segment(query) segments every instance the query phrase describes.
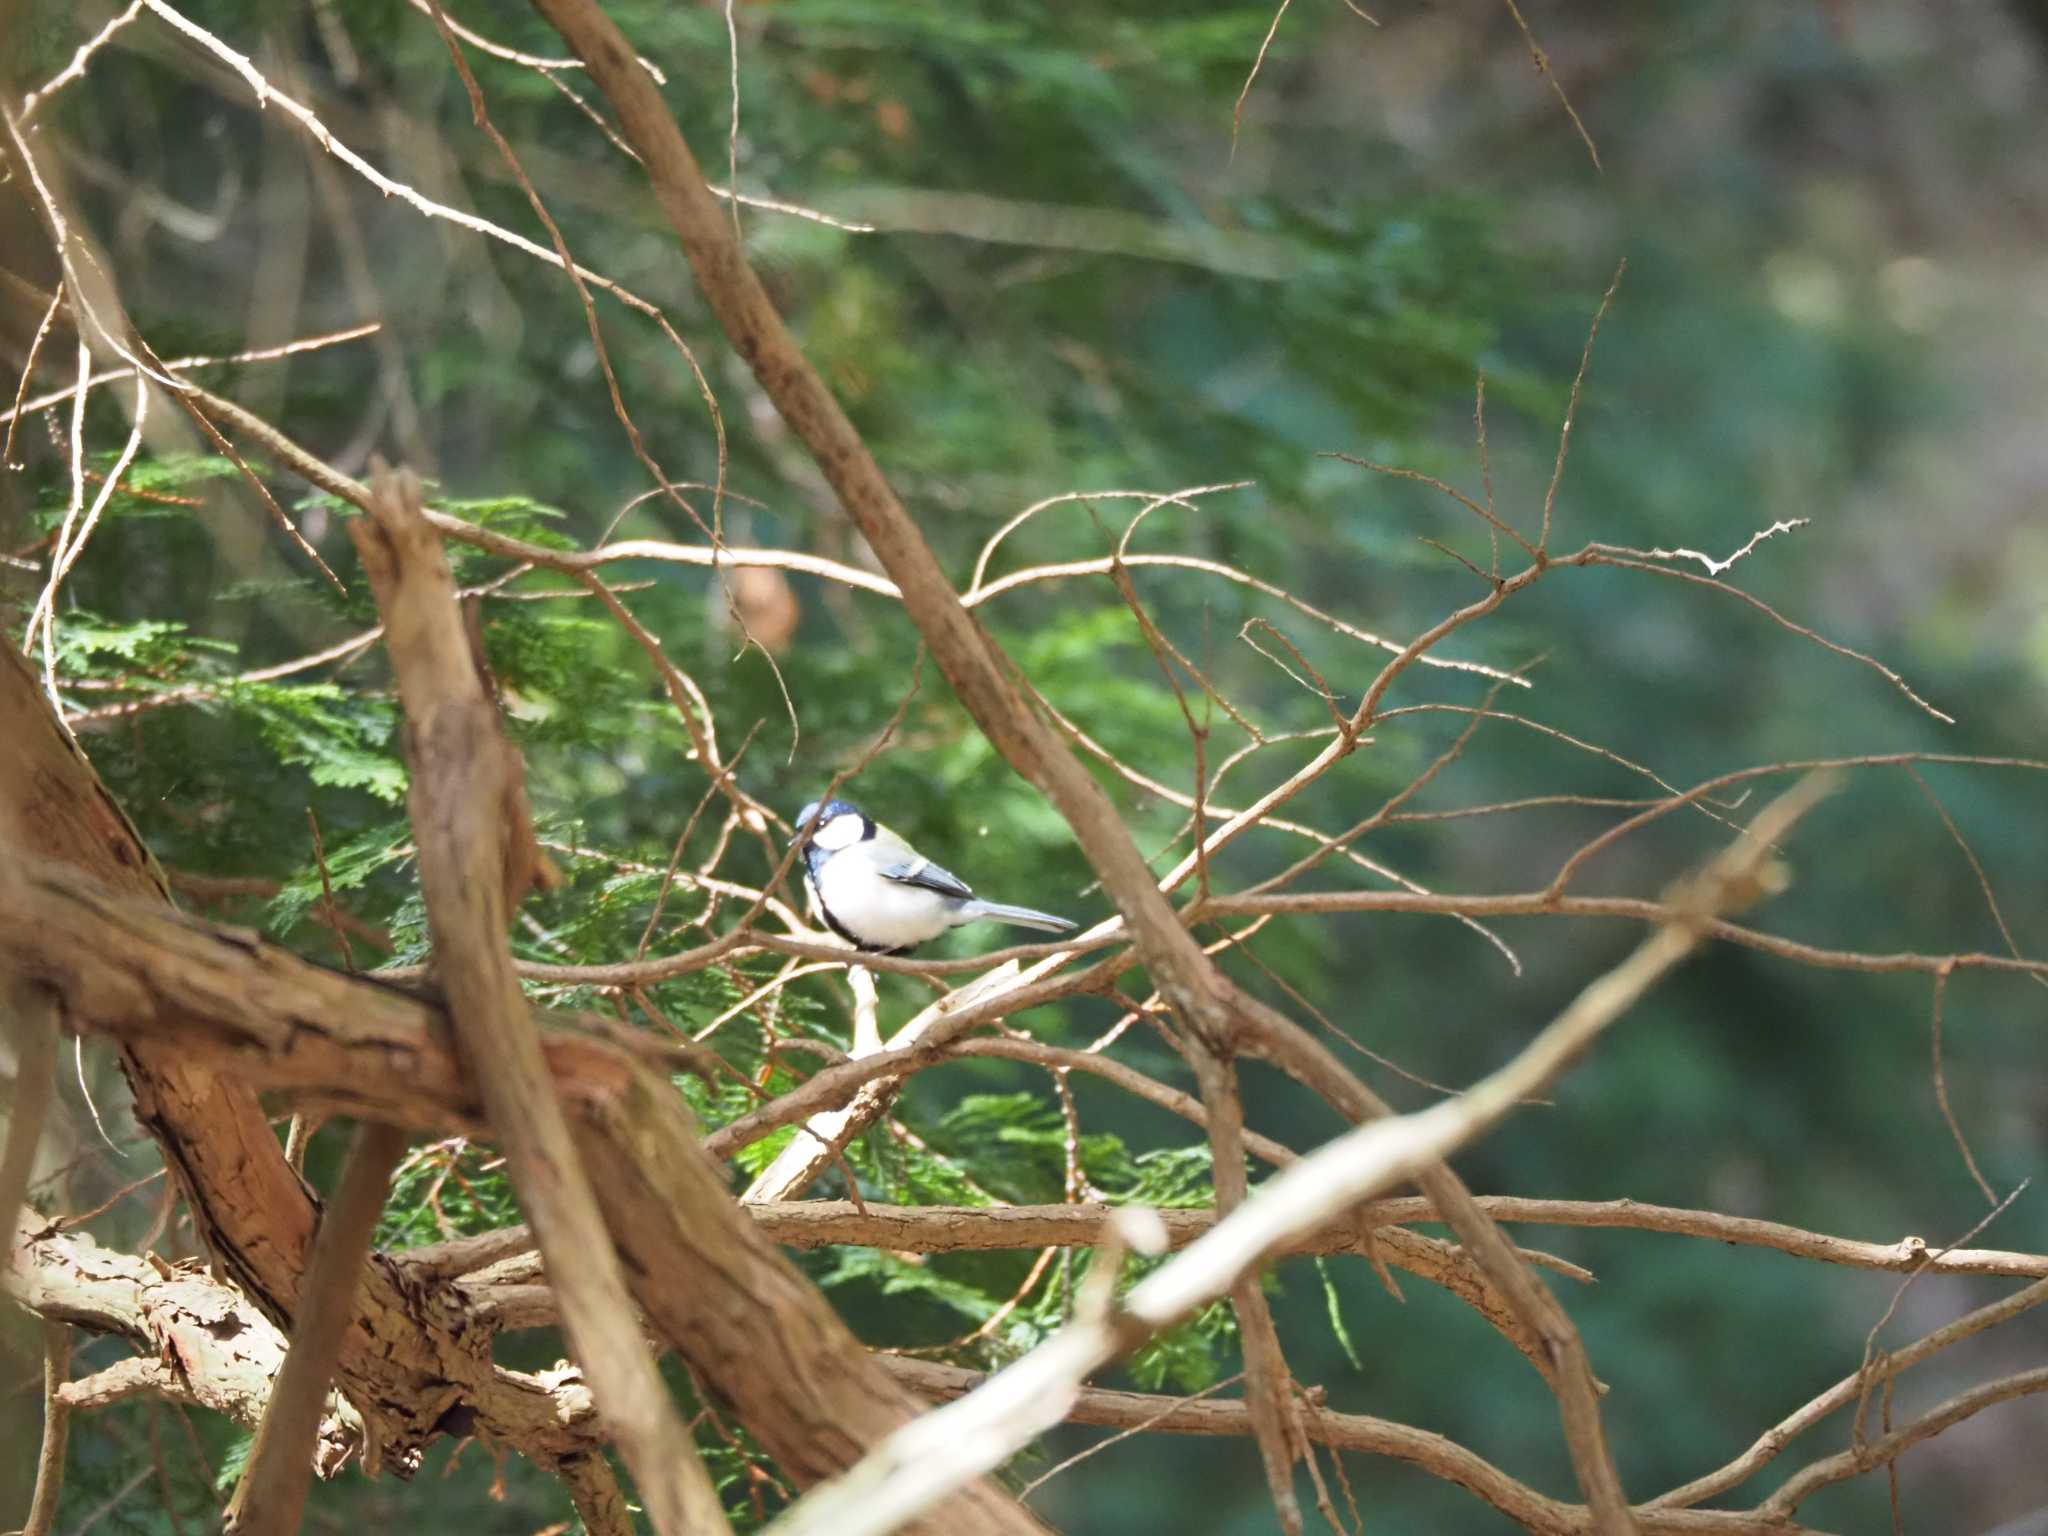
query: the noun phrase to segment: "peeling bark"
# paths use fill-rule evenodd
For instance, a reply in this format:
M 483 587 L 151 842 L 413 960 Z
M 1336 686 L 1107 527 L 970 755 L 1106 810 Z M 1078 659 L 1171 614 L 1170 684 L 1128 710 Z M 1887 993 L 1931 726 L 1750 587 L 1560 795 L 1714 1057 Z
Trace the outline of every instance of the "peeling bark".
M 731 1198 L 724 1169 L 700 1148 L 674 1088 L 615 1027 L 542 1014 L 542 1050 L 583 1158 L 598 1171 L 596 1196 L 640 1304 L 666 1341 L 725 1399 L 778 1464 L 801 1486 L 838 1473 L 919 1412 L 923 1404 L 876 1363 L 814 1288 Z M 74 1027 L 179 1049 L 210 1070 L 230 1069 L 247 1086 L 425 1131 L 477 1127 L 481 1113 L 474 1087 L 460 1065 L 447 1015 L 436 1001 L 309 963 L 249 935 L 111 897 L 72 873 L 33 861 L 0 858 L 0 968 L 12 967 L 56 990 Z M 373 1255 L 368 1276 L 450 1321 L 449 1334 L 484 1359 L 490 1331 L 457 1284 L 422 1281 L 406 1289 L 403 1256 Z M 1039 1532 L 1044 1527 L 991 1483 L 971 1485 L 910 1530 L 940 1533 Z M 536 1425 L 496 1436 L 556 1459 L 590 1445 L 588 1423 L 571 1433 Z M 417 1358 L 420 1344 L 396 1310 L 377 1313 L 378 1339 L 396 1366 Z M 474 1371 L 444 1381 L 443 1413 L 469 1408 Z M 528 1377 L 499 1385 L 537 1391 Z
M 190 1207 L 197 1232 L 221 1268 L 278 1329 L 290 1327 L 317 1220 L 318 1200 L 289 1166 L 250 1085 L 188 1054 L 176 1035 L 122 1041 L 122 1063 L 134 1096 L 136 1119 L 154 1136 Z M 410 1474 L 426 1444 L 446 1430 L 442 1420 L 460 1407 L 462 1419 L 550 1465 L 560 1456 L 587 1451 L 593 1432 L 589 1423 L 565 1424 L 548 1393 L 489 1361 L 487 1339 L 457 1295 L 404 1286 L 391 1263 L 372 1261 L 342 1351 L 340 1381 L 352 1400 L 366 1407 L 370 1433 L 359 1442 L 367 1470 Z M 78 869 L 113 892 L 163 905 L 162 917 L 171 922 L 167 881 L 134 827 L 55 716 L 22 657 L 9 644 L 0 649 L 0 801 L 13 842 L 7 861 L 25 854 Z M 293 998 L 274 992 L 264 1000 L 281 1024 L 293 1018 Z M 66 1003 L 71 1028 L 81 1027 L 75 1000 Z

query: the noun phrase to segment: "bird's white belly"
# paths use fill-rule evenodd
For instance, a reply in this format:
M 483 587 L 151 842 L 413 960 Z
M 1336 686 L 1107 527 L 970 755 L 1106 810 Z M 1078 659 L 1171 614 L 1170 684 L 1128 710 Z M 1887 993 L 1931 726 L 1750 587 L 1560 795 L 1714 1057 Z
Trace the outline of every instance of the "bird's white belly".
M 934 938 L 949 927 L 953 903 L 933 891 L 888 880 L 855 859 L 841 857 L 826 861 L 814 880 L 816 896 L 840 926 L 862 944 L 886 950 L 914 946 Z

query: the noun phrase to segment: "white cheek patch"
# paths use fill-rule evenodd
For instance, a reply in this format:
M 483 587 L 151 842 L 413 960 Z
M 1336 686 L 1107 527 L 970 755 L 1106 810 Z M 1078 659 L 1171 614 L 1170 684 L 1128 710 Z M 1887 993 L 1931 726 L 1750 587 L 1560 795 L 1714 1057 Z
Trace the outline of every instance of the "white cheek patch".
M 863 825 L 859 815 L 841 814 L 825 822 L 814 831 L 811 840 L 814 845 L 827 851 L 838 851 L 860 840 L 863 832 Z

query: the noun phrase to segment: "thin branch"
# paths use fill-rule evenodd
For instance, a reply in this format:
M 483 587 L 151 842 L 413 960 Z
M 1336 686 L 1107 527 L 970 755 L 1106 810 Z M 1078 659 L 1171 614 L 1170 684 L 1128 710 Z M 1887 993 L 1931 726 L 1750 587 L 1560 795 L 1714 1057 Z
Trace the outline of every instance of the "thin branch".
M 1937 1103 L 1945 1123 L 1970 1175 L 1989 1205 L 1996 1209 L 2001 1202 L 1979 1167 L 1960 1124 L 1955 1117 L 1950 1103 L 1943 1064 L 1943 1008 L 1950 969 L 1941 969 L 1934 974 L 1930 1048 L 1932 1079 Z M 2035 980 L 2048 980 L 2036 972 Z
M 1808 1465 L 1756 1509 L 1766 1519 L 1788 1518 L 1806 1499 L 1823 1487 L 1860 1475 L 1878 1465 L 1890 1465 L 1902 1452 L 1937 1435 L 1986 1408 L 2022 1396 L 2048 1391 L 2048 1366 L 1980 1384 L 1953 1397 L 1920 1418 L 1887 1435 Z
M 4 1004 L 15 1053 L 15 1073 L 0 1169 L 0 1232 L 11 1232 L 29 1189 L 36 1156 L 53 1098 L 59 1030 L 56 998 L 21 979 L 11 979 L 6 986 Z
M 715 552 L 722 549 L 722 507 L 728 455 L 724 422 L 716 397 L 692 350 L 672 331 L 666 332 L 679 348 L 710 414 L 716 442 L 717 467 L 711 519 L 708 525 L 652 456 L 625 402 L 590 292 L 569 252 L 564 236 L 512 148 L 488 115 L 483 93 L 437 0 L 429 0 L 433 17 L 470 100 L 474 123 L 489 139 L 515 179 L 547 233 L 563 270 L 569 277 L 583 309 L 594 352 L 605 379 L 613 411 L 625 432 L 634 455 L 672 502 L 707 536 Z M 722 563 L 714 563 L 729 615 L 749 645 L 761 651 L 781 687 L 795 735 L 801 735 L 793 707 L 773 656 L 755 641 L 744 620 Z M 737 63 L 734 59 L 735 131 L 737 102 Z
M 392 1173 L 405 1149 L 406 1132 L 386 1124 L 366 1121 L 357 1128 L 335 1197 L 324 1212 L 301 1287 L 290 1345 L 273 1387 L 249 1460 L 226 1513 L 226 1528 L 236 1536 L 289 1536 L 298 1530 L 314 1470 L 314 1451 L 344 1337 L 356 1313 L 356 1295 Z
M 443 220 L 506 244 L 548 265 L 561 265 L 558 253 L 478 216 L 428 198 L 413 187 L 386 176 L 337 138 L 311 110 L 275 86 L 242 54 L 162 0 L 142 0 L 152 13 L 239 75 L 249 87 L 260 108 L 276 107 L 324 150 L 388 197 L 395 197 L 427 217 Z M 590 270 L 577 268 L 581 280 L 612 295 L 622 303 L 652 318 L 660 316 L 658 307 L 629 290 Z
M 1549 893 L 1561 893 L 1581 867 L 1593 857 L 1649 823 L 1724 789 L 1761 779 L 1795 773 L 1828 772 L 1872 767 L 1935 763 L 2012 768 L 2048 774 L 2048 761 L 2027 758 L 1910 752 L 1785 761 L 1736 770 L 1701 781 L 1687 791 L 1657 803 L 1589 840 L 1563 862 L 1546 888 Z
M 174 374 L 196 368 L 271 361 L 376 335 L 383 329 L 379 322 L 372 322 L 283 344 L 222 355 L 193 355 L 161 362 L 159 366 Z M 7 412 L 0 412 L 0 420 L 13 424 L 19 417 L 59 405 L 74 398 L 79 386 L 75 385 L 25 402 L 19 400 Z M 94 373 L 84 384 L 88 388 L 133 377 L 141 370 L 131 365 Z M 62 284 L 52 296 L 50 313 L 54 314 L 63 297 Z
M 1985 1249 L 1932 1249 L 1918 1236 L 1889 1244 L 1859 1241 L 1753 1218 L 1625 1200 L 1590 1202 L 1478 1195 L 1478 1205 L 1498 1223 L 1651 1232 L 1774 1251 L 1814 1262 L 1880 1272 L 2048 1279 L 2048 1255 Z M 778 1244 L 805 1248 L 850 1244 L 916 1253 L 1094 1245 L 1109 1208 L 1098 1205 L 936 1206 L 902 1207 L 869 1202 L 862 1211 L 845 1201 L 814 1200 L 752 1204 L 748 1212 Z M 1405 1197 L 1367 1202 L 1350 1218 L 1311 1232 L 1281 1251 L 1288 1255 L 1363 1253 L 1360 1228 L 1373 1229 L 1380 1244 L 1400 1237 L 1403 1224 L 1444 1220 L 1426 1197 Z M 404 1261 L 430 1277 L 466 1274 L 531 1247 L 525 1228 L 509 1228 L 406 1253 Z M 1162 1210 L 1169 1249 L 1185 1248 L 1216 1224 L 1212 1209 Z M 961 1042 L 954 1053 L 1031 1060 L 1016 1048 L 1035 1042 L 979 1041 Z M 1277 1168 L 1299 1161 L 1297 1155 L 1252 1133 L 1247 1145 Z M 1583 1282 L 1592 1276 L 1547 1254 L 1526 1252 L 1533 1261 Z M 1396 1265 L 1427 1276 L 1427 1266 L 1406 1262 L 1396 1251 Z M 1191 1116 L 1200 1114 L 1200 1104 L 1182 1095 Z
M 1578 1536 L 1593 1529 L 1585 1506 L 1564 1504 L 1536 1492 L 1458 1443 L 1440 1435 L 1379 1417 L 1335 1412 L 1313 1401 L 1300 1411 L 1301 1430 L 1310 1441 L 1337 1450 L 1378 1456 L 1406 1463 L 1463 1489 L 1540 1536 Z M 1243 1437 L 1251 1431 L 1245 1403 L 1172 1397 L 1083 1387 L 1063 1416 L 1068 1423 L 1184 1435 Z M 1699 1536 L 1796 1536 L 1800 1526 L 1770 1524 L 1747 1512 L 1644 1509 L 1635 1512 L 1644 1536 L 1699 1532 Z M 962 1397 L 989 1379 L 983 1373 L 951 1365 L 889 1357 L 884 1362 L 892 1375 L 936 1402 Z
M 1160 1428 L 1186 1405 L 1201 1402 L 1243 1380 L 1243 1372 L 1218 1381 L 1201 1391 L 1184 1397 L 1163 1399 L 1158 1411 L 1123 1428 L 1119 1432 L 1067 1458 L 1035 1477 L 1019 1491 L 1019 1500 L 1028 1500 L 1036 1490 L 1081 1462 L 1103 1452 L 1133 1436 Z M 909 1377 L 909 1383 L 935 1399 L 959 1395 L 977 1384 L 980 1374 L 945 1365 L 946 1374 L 935 1380 L 925 1376 Z M 1079 1416 L 1092 1393 L 1084 1389 L 1082 1402 L 1070 1417 L 1070 1422 L 1084 1422 Z
M 1910 686 L 1898 672 L 1868 654 L 1832 640 L 1780 612 L 1770 604 L 1721 579 L 1612 553 L 1605 545 L 1593 544 L 1558 564 L 1601 565 L 1649 573 L 1718 591 L 1735 597 L 1783 629 L 1813 643 L 1834 654 L 1856 662 L 1878 673 L 1919 710 L 1944 724 L 1955 724 L 1955 718 L 1927 701 Z
M 1970 867 L 1989 912 L 2010 954 L 2018 959 L 2022 952 L 2010 928 L 1985 869 L 1945 806 L 1912 763 L 1908 762 L 1901 765 L 1928 801 Z M 2042 984 L 2048 987 L 2048 978 L 2043 978 Z
M 579 71 L 583 69 L 582 61 L 572 58 L 550 58 L 526 53 L 496 42 L 450 19 L 451 25 L 459 38 L 495 58 L 525 67 L 546 75 L 559 71 Z M 658 85 L 668 85 L 667 75 L 654 63 L 643 56 L 635 60 Z M 415 10 L 428 15 L 433 0 L 408 0 Z
M 23 402 L 34 373 L 43 342 L 49 334 L 64 298 L 64 285 L 61 278 L 53 291 L 32 339 L 24 361 L 13 407 L 7 413 L 8 430 L 0 444 L 0 469 L 12 469 L 22 467 L 13 461 L 13 448 L 17 424 L 23 410 Z
M 211 876 L 174 868 L 167 872 L 173 891 L 197 903 L 218 903 L 250 898 L 267 901 L 275 898 L 283 889 L 283 882 L 252 876 Z M 393 949 L 394 943 L 388 931 L 335 906 L 324 900 L 308 910 L 308 918 L 324 925 L 329 925 L 388 953 Z
M 1229 1291 L 1245 1367 L 1247 1400 L 1270 1498 L 1282 1530 L 1290 1536 L 1300 1536 L 1303 1521 L 1293 1487 L 1295 1465 L 1304 1454 L 1293 1411 L 1293 1383 L 1256 1267 L 1246 1268 Z M 1207 1117 L 1213 1183 L 1218 1216 L 1224 1219 L 1244 1205 L 1248 1192 L 1243 1142 L 1243 1112 L 1233 1060 L 1191 1031 L 1190 1052 Z
M 1178 506 L 1190 511 L 1198 510 L 1194 497 L 1247 489 L 1256 483 L 1251 481 L 1236 481 L 1191 487 L 1176 492 L 1155 492 L 1131 490 L 1111 490 L 1064 493 L 1042 499 L 1026 507 L 1006 520 L 984 543 L 978 555 L 966 590 L 962 595 L 963 601 L 972 604 L 983 585 L 988 567 L 998 547 L 1014 532 L 1040 513 L 1056 506 L 1079 503 L 1091 509 L 1096 501 L 1135 500 Z
M 1823 1419 L 1855 1403 L 1868 1384 L 1867 1373 L 1859 1367 L 1761 1435 L 1746 1451 L 1719 1469 L 1652 1499 L 1646 1507 L 1653 1509 L 1687 1507 L 1719 1495 L 1739 1485 L 1779 1455 L 1792 1440 Z M 2040 1281 L 1996 1302 L 1977 1309 L 1885 1356 L 1880 1368 L 1887 1387 L 1902 1372 L 1950 1346 L 2018 1316 L 2048 1300 L 2048 1281 Z
M 1604 170 L 1594 141 L 1556 76 L 1547 53 L 1537 42 L 1515 0 L 1505 0 L 1508 9 L 1522 32 L 1536 70 L 1549 81 L 1552 89 L 1585 146 L 1596 170 Z
M 43 1325 L 44 1350 L 43 1393 L 44 1423 L 33 1496 L 28 1516 L 18 1536 L 52 1536 L 62 1492 L 71 1405 L 66 1398 L 74 1331 L 67 1323 L 47 1319 Z
M 1580 362 L 1570 390 L 1566 410 L 1558 435 L 1558 447 L 1552 475 L 1543 502 L 1540 532 L 1536 542 L 1539 551 L 1548 551 L 1554 508 L 1566 464 L 1571 434 L 1598 333 L 1627 270 L 1626 258 L 1619 262 L 1589 327 Z M 1521 17 L 1512 0 L 1505 0 L 1519 24 Z M 1548 69 L 1540 50 L 1535 50 L 1539 68 Z
M 353 972 L 358 969 L 345 925 L 340 921 L 317 817 L 310 802 L 307 807 L 307 817 L 312 836 L 313 851 L 321 886 L 326 925 L 332 930 L 340 944 L 346 969 Z
M 902 1077 L 883 1072 L 868 1078 L 843 1107 L 805 1116 L 800 1112 L 781 1122 L 803 1121 L 807 1134 L 798 1136 L 752 1181 L 741 1197 L 742 1204 L 792 1199 L 823 1173 L 835 1154 L 887 1111 L 901 1085 Z M 856 1040 L 854 1059 L 891 1060 L 911 1057 L 957 1015 L 984 999 L 1013 985 L 1020 974 L 1014 961 L 934 1001 L 909 1020 L 891 1038 L 891 1049 L 884 1052 L 877 1028 L 871 1040 Z M 706 1150 L 714 1156 L 722 1155 L 707 1139 Z M 855 974 L 865 973 L 865 967 L 856 967 Z M 865 1010 L 872 1021 L 872 1006 Z
M 1483 505 L 1436 477 L 1408 468 L 1389 465 L 1336 451 L 1319 452 L 1315 457 L 1339 460 L 1384 476 L 1415 481 L 1441 493 L 1472 512 L 1488 525 L 1494 551 L 1492 571 L 1486 579 L 1499 581 L 1498 538 L 1503 532 L 1532 559 L 1538 558 L 1538 549 L 1493 511 L 1490 471 L 1485 457 L 1483 431 L 1483 375 L 1474 419 L 1480 424 L 1482 473 L 1487 502 Z
M 136 19 L 142 8 L 143 0 L 131 0 L 130 5 L 121 13 L 108 21 L 95 35 L 79 46 L 72 58 L 63 68 L 34 90 L 30 91 L 22 98 L 19 119 L 26 126 L 47 101 L 72 82 L 82 77 L 93 56 L 121 30 Z
M 1751 538 L 1729 555 L 1719 559 L 1688 548 L 1665 549 L 1661 547 L 1645 550 L 1616 548 L 1614 552 L 1645 560 L 1691 560 L 1700 564 L 1709 576 L 1719 576 L 1745 558 L 1764 542 L 1780 534 L 1792 532 L 1811 525 L 1811 518 L 1781 519 L 1754 534 Z

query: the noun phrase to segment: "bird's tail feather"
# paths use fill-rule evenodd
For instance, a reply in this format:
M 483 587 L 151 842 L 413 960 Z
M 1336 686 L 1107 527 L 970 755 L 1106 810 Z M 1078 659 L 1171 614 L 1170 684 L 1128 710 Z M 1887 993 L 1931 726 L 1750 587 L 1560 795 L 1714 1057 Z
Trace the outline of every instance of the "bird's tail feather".
M 976 899 L 963 905 L 962 916 L 967 920 L 986 918 L 1028 928 L 1055 933 L 1072 932 L 1078 925 L 1073 921 L 1038 910 Z

